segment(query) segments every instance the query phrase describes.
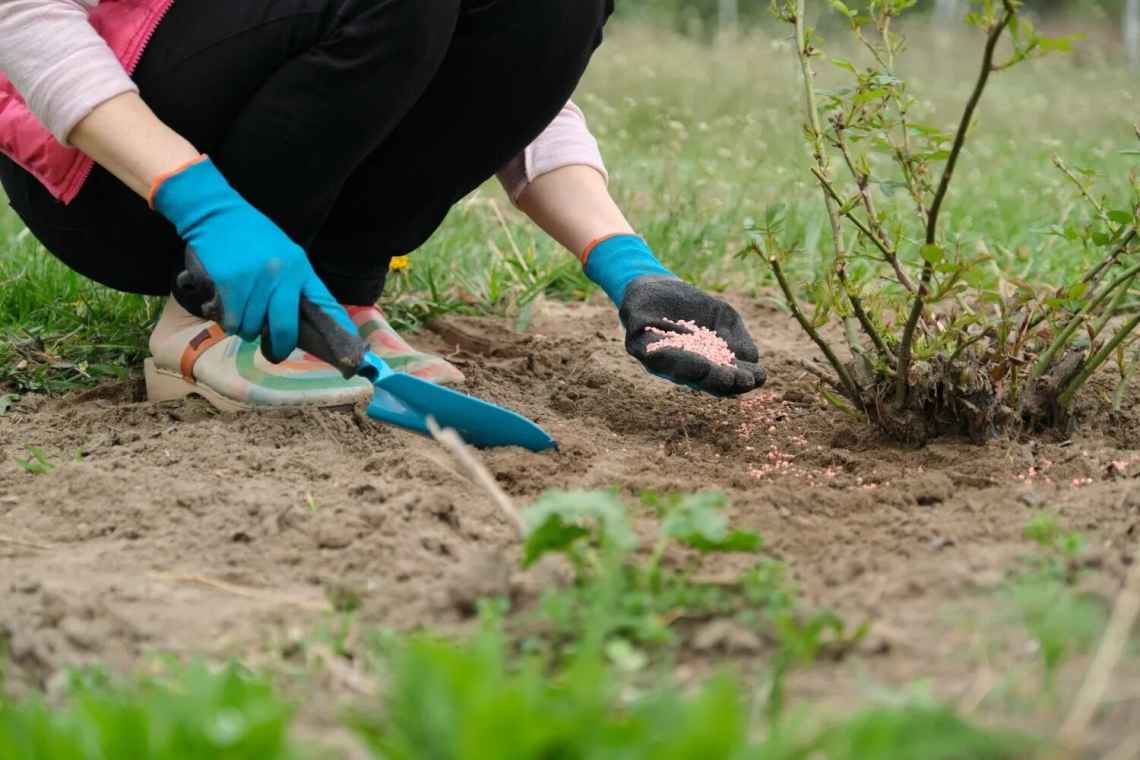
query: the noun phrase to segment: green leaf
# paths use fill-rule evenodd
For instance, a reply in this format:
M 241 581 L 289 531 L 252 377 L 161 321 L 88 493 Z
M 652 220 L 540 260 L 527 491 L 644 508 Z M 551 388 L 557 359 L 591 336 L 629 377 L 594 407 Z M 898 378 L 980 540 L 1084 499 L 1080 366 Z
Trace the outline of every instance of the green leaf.
M 857 11 L 852 10 L 841 0 L 831 0 L 832 7 L 838 12 L 848 18 L 852 18 L 857 15 Z
M 1140 150 L 1134 149 L 1128 149 L 1126 150 L 1119 151 L 1120 155 L 1131 156 L 1140 156 Z
M 839 68 L 846 70 L 853 74 L 858 74 L 855 66 L 845 59 L 839 58 L 832 58 L 832 63 Z
M 945 253 L 943 249 L 937 245 L 924 245 L 920 250 L 920 254 L 924 260 L 933 265 L 936 265 L 944 259 Z
M 679 497 L 661 524 L 661 533 L 685 545 L 703 552 L 740 552 L 751 553 L 759 551 L 763 544 L 758 534 L 742 531 L 729 531 L 727 519 L 721 511 L 726 503 L 725 497 L 718 493 L 705 493 Z
M 1085 295 L 1089 288 L 1089 283 L 1085 282 L 1078 282 L 1068 288 L 1066 294 L 1069 299 L 1078 299 Z
M 1132 212 L 1124 210 L 1117 210 L 1108 212 L 1109 219 L 1119 224 L 1131 224 L 1135 216 Z
M 1094 232 L 1091 237 L 1091 242 L 1098 246 L 1105 246 L 1111 244 L 1115 238 L 1110 234 L 1103 232 Z
M 555 514 L 550 516 L 528 534 L 525 546 L 523 566 L 530 567 L 543 556 L 550 553 L 565 552 L 577 541 L 590 535 L 590 531 L 579 526 L 568 523 L 559 515 Z
M 28 459 L 14 458 L 18 465 L 28 473 L 36 475 L 48 474 L 54 470 L 56 466 L 49 462 L 43 450 L 37 447 L 32 447 L 28 449 L 30 455 Z
M 622 551 L 631 551 L 637 547 L 638 541 L 628 521 L 624 506 L 616 494 L 609 492 L 569 492 L 553 491 L 544 495 L 522 514 L 526 528 L 526 539 L 524 549 L 524 567 L 528 567 L 548 553 L 566 552 L 577 542 L 592 535 L 600 545 L 610 546 Z

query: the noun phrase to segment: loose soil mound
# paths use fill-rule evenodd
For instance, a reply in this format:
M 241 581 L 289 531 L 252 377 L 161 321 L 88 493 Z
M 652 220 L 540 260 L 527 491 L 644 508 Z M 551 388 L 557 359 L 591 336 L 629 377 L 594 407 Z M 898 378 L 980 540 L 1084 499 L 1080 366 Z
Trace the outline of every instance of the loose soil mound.
M 332 598 L 359 595 L 363 621 L 400 627 L 457 625 L 469 617 L 474 599 L 487 594 L 533 594 L 536 579 L 514 572 L 511 527 L 436 443 L 371 423 L 359 410 L 220 415 L 198 400 L 158 405 L 142 401 L 140 385 L 128 382 L 62 399 L 27 397 L 0 419 L 0 638 L 7 638 L 16 686 L 42 685 L 63 665 L 93 661 L 129 668 L 150 650 L 245 655 L 313 628 Z M 612 308 L 548 304 L 526 335 L 490 319 L 452 319 L 419 341 L 450 353 L 468 375 L 468 391 L 532 416 L 560 441 L 560 452 L 539 455 L 516 450 L 487 451 L 482 457 L 505 490 L 522 504 L 547 489 L 722 490 L 730 494 L 734 523 L 763 533 L 771 553 L 790 564 L 809 602 L 834 607 L 854 621 L 875 620 L 870 666 L 878 676 L 900 684 L 920 674 L 939 675 L 941 687 L 962 696 L 975 687 L 975 665 L 965 660 L 963 626 L 947 612 L 972 607 L 1028 548 L 1021 531 L 1034 509 L 1059 509 L 1064 524 L 1087 533 L 1106 594 L 1112 594 L 1132 557 L 1140 495 L 1132 476 L 1140 471 L 1136 413 L 1090 419 L 1070 440 L 937 441 L 918 451 L 898 447 L 820 402 L 801 362 L 815 353 L 784 314 L 740 303 L 765 352 L 769 387 L 742 400 L 718 400 L 668 385 L 641 371 L 625 354 Z M 57 468 L 34 476 L 15 463 L 37 446 Z M 707 570 L 728 573 L 745 565 L 732 557 Z

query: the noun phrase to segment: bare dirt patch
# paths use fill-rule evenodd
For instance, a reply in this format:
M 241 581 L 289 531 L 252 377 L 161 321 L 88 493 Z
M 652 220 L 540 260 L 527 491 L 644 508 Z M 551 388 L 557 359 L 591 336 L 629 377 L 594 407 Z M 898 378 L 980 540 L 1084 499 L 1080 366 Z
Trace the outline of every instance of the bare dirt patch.
M 326 615 L 332 598 L 360 597 L 362 621 L 402 628 L 460 624 L 483 594 L 533 594 L 534 579 L 515 572 L 512 527 L 435 442 L 371 423 L 357 410 L 220 415 L 200 401 L 158 405 L 142 402 L 140 386 L 129 382 L 63 399 L 25 397 L 0 422 L 0 637 L 7 639 L 16 686 L 44 685 L 61 666 L 96 661 L 127 669 L 150 651 L 243 656 L 308 630 Z M 1140 440 L 1135 413 L 1089 419 L 1071 439 L 999 440 L 983 446 L 946 438 L 919 450 L 900 448 L 820 402 L 801 362 L 814 351 L 784 314 L 741 303 L 771 372 L 767 388 L 742 400 L 719 400 L 670 386 L 644 373 L 624 352 L 612 308 L 548 304 L 526 335 L 489 319 L 456 319 L 419 341 L 451 353 L 469 377 L 468 391 L 526 413 L 561 442 L 556 454 L 501 450 L 481 455 L 504 489 L 522 504 L 547 489 L 723 490 L 731 497 L 733 523 L 762 533 L 770 553 L 791 565 L 808 601 L 876 625 L 860 666 L 897 685 L 921 675 L 940 676 L 940 687 L 965 700 L 977 687 L 978 663 L 965 653 L 975 621 L 954 620 L 954 610 L 995 611 L 984 599 L 1028 548 L 1021 530 L 1036 509 L 1056 510 L 1067 527 L 1087 533 L 1102 590 L 1110 597 L 1131 561 L 1140 507 Z M 56 468 L 45 475 L 28 474 L 14 460 L 39 446 Z M 697 668 L 720 656 L 713 647 L 692 657 Z M 744 567 L 747 560 L 719 559 L 725 573 Z M 832 685 L 807 679 L 805 688 L 826 694 Z

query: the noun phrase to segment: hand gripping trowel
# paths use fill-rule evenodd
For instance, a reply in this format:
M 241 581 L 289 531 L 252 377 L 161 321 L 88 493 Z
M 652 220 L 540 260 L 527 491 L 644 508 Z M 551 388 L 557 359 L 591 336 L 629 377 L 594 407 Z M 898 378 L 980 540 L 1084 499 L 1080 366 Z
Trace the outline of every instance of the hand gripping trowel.
M 455 429 L 468 444 L 480 447 L 519 446 L 536 452 L 556 448 L 556 443 L 544 430 L 529 420 L 511 411 L 484 401 L 391 369 L 381 358 L 369 350 L 367 343 L 355 334 L 351 334 L 319 307 L 301 297 L 298 348 L 336 367 L 347 379 L 359 375 L 373 383 L 374 397 L 368 409 L 368 417 L 429 436 L 428 417 L 432 418 L 440 427 Z M 220 300 L 208 275 L 193 251 L 188 248 L 186 256 L 186 270 L 177 276 L 175 290 L 179 303 L 197 316 L 218 321 L 221 314 Z M 262 335 L 263 344 L 269 346 L 268 332 Z

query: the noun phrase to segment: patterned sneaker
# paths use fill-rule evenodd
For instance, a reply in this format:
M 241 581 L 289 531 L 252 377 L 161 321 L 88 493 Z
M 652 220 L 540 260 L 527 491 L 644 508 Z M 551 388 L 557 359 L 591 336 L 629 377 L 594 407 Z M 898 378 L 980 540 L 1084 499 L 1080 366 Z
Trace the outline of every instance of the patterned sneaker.
M 344 406 L 371 400 L 374 387 L 364 378 L 345 379 L 333 367 L 304 352 L 296 351 L 283 363 L 274 365 L 261 354 L 259 341 L 247 342 L 236 336 L 227 336 L 216 323 L 190 319 L 171 331 L 169 323 L 151 337 L 152 357 L 144 362 L 148 400 L 165 401 L 198 394 L 220 410 L 233 412 L 259 408 L 312 406 L 317 407 Z
M 368 342 L 372 350 L 395 370 L 441 385 L 457 385 L 463 383 L 465 379 L 461 371 L 440 356 L 418 351 L 411 346 L 392 328 L 379 308 L 363 306 L 346 307 L 358 329 L 359 335 Z

